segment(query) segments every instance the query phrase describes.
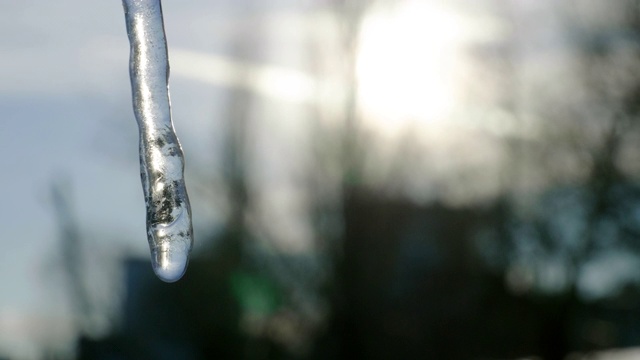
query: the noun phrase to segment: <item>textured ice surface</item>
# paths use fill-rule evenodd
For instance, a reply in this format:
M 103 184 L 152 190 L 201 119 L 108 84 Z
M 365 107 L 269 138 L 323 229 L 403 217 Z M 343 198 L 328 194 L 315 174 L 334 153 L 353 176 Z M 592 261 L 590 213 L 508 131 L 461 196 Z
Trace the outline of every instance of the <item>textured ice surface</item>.
M 127 31 L 130 43 L 130 73 L 134 112 L 139 128 L 139 142 L 141 177 L 147 212 L 147 232 L 154 272 L 162 281 L 173 282 L 181 278 L 186 269 L 193 242 L 190 206 L 183 175 L 184 169 L 183 153 L 172 124 L 168 84 L 169 68 L 167 48 L 160 0 L 123 0 Z

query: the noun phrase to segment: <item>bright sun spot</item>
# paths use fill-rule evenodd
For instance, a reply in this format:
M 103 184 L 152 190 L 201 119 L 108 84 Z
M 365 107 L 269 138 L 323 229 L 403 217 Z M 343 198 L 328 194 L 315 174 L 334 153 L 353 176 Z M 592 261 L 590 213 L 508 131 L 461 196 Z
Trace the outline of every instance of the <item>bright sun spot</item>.
M 392 8 L 376 8 L 364 19 L 360 38 L 356 72 L 359 86 L 359 98 L 365 121 L 373 121 L 375 127 L 385 132 L 394 133 L 410 124 L 422 125 L 445 118 L 452 111 L 456 101 L 456 81 L 461 65 L 460 55 L 466 34 L 465 21 L 453 11 L 429 1 L 411 1 L 402 3 Z

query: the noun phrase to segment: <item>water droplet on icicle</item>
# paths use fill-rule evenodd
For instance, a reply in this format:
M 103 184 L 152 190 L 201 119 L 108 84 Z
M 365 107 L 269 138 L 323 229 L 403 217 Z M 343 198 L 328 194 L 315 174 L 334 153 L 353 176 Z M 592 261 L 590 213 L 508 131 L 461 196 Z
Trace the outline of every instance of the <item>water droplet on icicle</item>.
M 134 113 L 139 127 L 141 176 L 147 211 L 147 233 L 151 254 L 153 270 L 160 279 L 166 282 L 173 282 L 179 280 L 185 272 L 193 242 L 190 204 L 184 182 L 184 161 L 182 149 L 173 128 L 168 87 L 169 67 L 166 41 L 160 0 L 123 0 L 127 31 L 131 47 L 130 60 L 130 72 Z

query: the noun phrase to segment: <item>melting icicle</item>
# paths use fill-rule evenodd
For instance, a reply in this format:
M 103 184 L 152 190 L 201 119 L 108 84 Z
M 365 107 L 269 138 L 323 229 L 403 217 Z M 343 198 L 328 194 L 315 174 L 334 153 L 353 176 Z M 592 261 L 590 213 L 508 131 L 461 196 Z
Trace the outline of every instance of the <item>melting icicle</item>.
M 168 85 L 169 67 L 161 5 L 160 0 L 123 0 L 127 31 L 130 43 L 130 73 L 134 112 L 139 128 L 139 140 L 141 176 L 147 211 L 147 233 L 151 254 L 153 270 L 160 279 L 166 282 L 174 282 L 181 278 L 186 269 L 193 242 L 192 235 L 191 212 L 183 175 L 184 169 L 183 153 L 172 124 Z

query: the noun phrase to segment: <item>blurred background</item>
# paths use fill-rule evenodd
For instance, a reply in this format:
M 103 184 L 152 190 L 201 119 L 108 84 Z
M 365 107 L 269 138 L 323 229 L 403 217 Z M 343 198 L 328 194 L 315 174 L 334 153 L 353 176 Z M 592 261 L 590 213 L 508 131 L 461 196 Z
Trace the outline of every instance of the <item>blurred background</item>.
M 164 16 L 169 48 L 174 124 L 187 157 L 186 180 L 193 208 L 196 243 L 187 275 L 175 284 L 163 284 L 151 271 L 145 228 L 145 211 L 139 175 L 137 127 L 132 110 L 128 70 L 128 44 L 121 1 L 0 1 L 0 150 L 0 195 L 5 203 L 0 209 L 0 359 L 640 359 L 640 278 L 640 0 L 270 0 L 164 1 Z

